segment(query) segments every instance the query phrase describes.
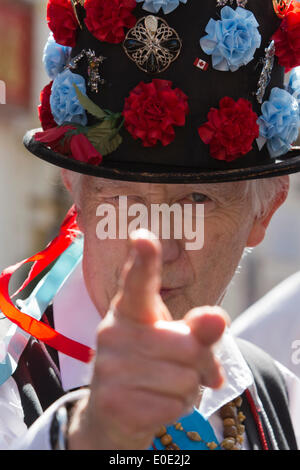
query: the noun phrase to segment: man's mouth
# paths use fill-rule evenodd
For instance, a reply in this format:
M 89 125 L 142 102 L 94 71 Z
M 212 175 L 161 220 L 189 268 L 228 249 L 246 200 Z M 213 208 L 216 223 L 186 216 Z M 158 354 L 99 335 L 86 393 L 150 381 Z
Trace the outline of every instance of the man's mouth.
M 162 287 L 160 290 L 160 295 L 162 298 L 164 300 L 170 297 L 171 296 L 178 294 L 181 289 L 181 287 L 173 288 L 166 287 Z

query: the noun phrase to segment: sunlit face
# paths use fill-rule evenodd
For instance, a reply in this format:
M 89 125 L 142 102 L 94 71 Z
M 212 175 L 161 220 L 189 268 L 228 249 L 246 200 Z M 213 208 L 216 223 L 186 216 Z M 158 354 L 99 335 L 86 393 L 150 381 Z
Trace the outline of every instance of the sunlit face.
M 119 196 L 127 196 L 128 205 L 139 203 L 151 208 L 151 204 L 192 204 L 194 208 L 198 204 L 204 204 L 204 247 L 199 250 L 187 250 L 185 238 L 180 240 L 171 235 L 170 239 L 161 241 L 163 250 L 161 295 L 175 320 L 181 318 L 193 307 L 207 304 L 211 305 L 220 303 L 228 285 L 233 276 L 249 237 L 255 229 L 256 224 L 249 199 L 245 192 L 245 183 L 191 184 L 180 185 L 124 182 L 114 182 L 92 177 L 83 176 L 78 222 L 85 237 L 83 265 L 84 278 L 91 298 L 102 315 L 108 310 L 110 302 L 117 291 L 121 272 L 129 251 L 129 239 L 111 239 L 101 240 L 97 237 L 96 230 L 99 219 L 96 214 L 98 206 L 102 204 L 111 204 L 118 210 Z

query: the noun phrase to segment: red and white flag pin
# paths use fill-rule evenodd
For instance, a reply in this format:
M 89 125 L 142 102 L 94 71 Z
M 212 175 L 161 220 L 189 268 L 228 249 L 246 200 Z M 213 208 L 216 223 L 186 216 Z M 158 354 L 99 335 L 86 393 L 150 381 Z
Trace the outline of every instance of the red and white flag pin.
M 197 58 L 196 58 L 194 62 L 194 66 L 195 66 L 200 69 L 206 71 L 208 69 L 209 65 L 208 63 L 201 59 Z

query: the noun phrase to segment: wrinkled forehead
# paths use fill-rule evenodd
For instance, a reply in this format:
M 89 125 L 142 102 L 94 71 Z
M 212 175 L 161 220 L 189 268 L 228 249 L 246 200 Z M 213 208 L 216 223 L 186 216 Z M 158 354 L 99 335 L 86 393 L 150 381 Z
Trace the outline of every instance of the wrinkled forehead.
M 113 193 L 114 195 L 123 194 L 133 194 L 146 196 L 148 195 L 161 193 L 162 195 L 173 196 L 177 194 L 197 192 L 203 193 L 222 198 L 235 198 L 246 192 L 250 182 L 234 182 L 203 184 L 196 183 L 192 184 L 172 184 L 150 183 L 144 183 L 125 181 L 112 180 L 103 178 L 88 176 L 82 176 L 84 192 L 99 194 Z

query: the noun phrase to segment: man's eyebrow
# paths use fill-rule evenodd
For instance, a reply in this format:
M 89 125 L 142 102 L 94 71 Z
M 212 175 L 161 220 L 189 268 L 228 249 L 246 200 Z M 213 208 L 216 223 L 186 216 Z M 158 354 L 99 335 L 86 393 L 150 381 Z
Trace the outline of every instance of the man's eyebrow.
M 123 182 L 111 180 L 110 180 L 103 182 L 104 181 L 94 183 L 94 190 L 100 193 L 108 189 L 117 190 L 123 190 L 132 187 L 130 183 L 131 182 Z

